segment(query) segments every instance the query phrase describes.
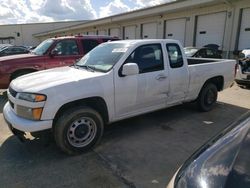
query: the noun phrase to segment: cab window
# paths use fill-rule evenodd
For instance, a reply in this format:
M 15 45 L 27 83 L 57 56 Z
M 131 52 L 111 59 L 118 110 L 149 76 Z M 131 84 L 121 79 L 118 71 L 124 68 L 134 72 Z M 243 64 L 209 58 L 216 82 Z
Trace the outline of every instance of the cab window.
M 166 45 L 166 48 L 168 53 L 168 57 L 171 69 L 172 68 L 178 68 L 183 66 L 183 58 L 182 53 L 178 44 L 172 43 L 172 44 L 170 43 Z

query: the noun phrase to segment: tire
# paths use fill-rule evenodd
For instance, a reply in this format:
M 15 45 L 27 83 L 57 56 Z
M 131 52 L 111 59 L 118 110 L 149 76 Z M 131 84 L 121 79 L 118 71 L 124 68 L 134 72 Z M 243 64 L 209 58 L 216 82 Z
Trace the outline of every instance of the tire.
M 218 91 L 216 85 L 212 83 L 208 83 L 204 85 L 199 94 L 197 102 L 198 108 L 199 110 L 203 112 L 207 112 L 211 110 L 216 102 L 217 101 Z
M 103 134 L 104 127 L 103 120 L 99 113 L 91 108 L 87 107 L 79 106 L 81 107 L 76 107 L 65 111 L 58 119 L 54 125 L 53 130 L 54 137 L 57 145 L 62 151 L 70 155 L 77 154 L 88 151 L 90 149 L 99 142 Z
M 12 77 L 11 76 L 11 81 L 19 77 L 27 74 L 32 73 L 33 72 L 27 71 L 22 71 L 18 73 L 14 73 Z

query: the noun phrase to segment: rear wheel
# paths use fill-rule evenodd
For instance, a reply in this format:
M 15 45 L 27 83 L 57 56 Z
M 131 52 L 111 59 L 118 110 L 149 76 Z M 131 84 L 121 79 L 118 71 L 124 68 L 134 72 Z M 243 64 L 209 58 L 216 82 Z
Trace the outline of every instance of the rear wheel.
M 88 107 L 76 107 L 66 111 L 61 115 L 57 121 L 54 126 L 54 134 L 55 140 L 57 144 L 62 150 L 68 154 L 75 154 L 79 153 L 84 152 L 90 149 L 101 139 L 103 132 L 104 127 L 102 118 L 98 112 Z
M 217 88 L 214 83 L 209 83 L 205 85 L 204 85 L 198 97 L 197 103 L 199 110 L 205 112 L 210 111 L 213 107 L 217 100 L 218 93 Z

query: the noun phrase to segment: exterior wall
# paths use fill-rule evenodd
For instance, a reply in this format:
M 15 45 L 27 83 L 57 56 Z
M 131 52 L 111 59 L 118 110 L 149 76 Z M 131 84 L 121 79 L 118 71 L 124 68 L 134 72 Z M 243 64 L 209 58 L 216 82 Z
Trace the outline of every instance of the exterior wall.
M 226 18 L 222 48 L 224 53 L 224 57 L 232 57 L 233 52 L 238 50 L 238 45 L 240 22 L 240 14 L 242 9 L 250 7 L 250 0 L 228 0 L 222 1 L 208 0 L 204 0 L 196 1 L 189 0 L 185 1 L 182 1 L 170 4 L 169 6 L 164 5 L 154 8 L 154 7 L 136 12 L 129 13 L 115 16 L 90 22 L 84 24 L 79 28 L 65 32 L 56 31 L 51 33 L 49 36 L 45 34 L 37 37 L 43 39 L 51 37 L 56 34 L 57 35 L 63 35 L 68 32 L 76 34 L 77 33 L 86 34 L 100 30 L 104 30 L 108 31 L 112 28 L 119 28 L 121 38 L 124 39 L 124 29 L 125 27 L 134 25 L 136 28 L 136 34 L 135 38 L 139 39 L 142 38 L 143 31 L 142 30 L 142 25 L 145 24 L 154 22 L 157 26 L 157 34 L 156 38 L 162 38 L 166 37 L 164 33 L 165 33 L 165 22 L 168 20 L 172 20 L 182 18 L 186 19 L 185 38 L 184 46 L 191 46 L 195 45 L 197 20 L 198 16 L 203 15 L 222 12 L 226 12 Z M 176 9 L 174 10 L 169 10 L 168 6 Z M 161 10 L 161 12 L 157 12 L 157 10 Z M 165 13 L 163 8 L 166 9 Z
M 73 22 L 62 22 L 46 23 L 26 24 L 5 25 L 0 25 L 0 43 L 11 43 L 16 45 L 35 46 L 37 45 L 42 41 L 38 38 L 33 37 L 33 34 L 43 32 L 60 28 L 74 25 L 83 23 L 85 21 L 75 21 Z M 15 38 L 11 40 L 5 39 L 6 40 L 1 40 L 1 38 Z

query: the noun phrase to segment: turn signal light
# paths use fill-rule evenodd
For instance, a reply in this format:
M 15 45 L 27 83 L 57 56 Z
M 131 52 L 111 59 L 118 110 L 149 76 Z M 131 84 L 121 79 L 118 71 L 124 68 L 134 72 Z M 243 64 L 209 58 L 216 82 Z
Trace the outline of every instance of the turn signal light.
M 42 114 L 43 108 L 34 108 L 36 109 L 32 109 L 32 114 L 34 119 L 36 120 L 40 120 Z

